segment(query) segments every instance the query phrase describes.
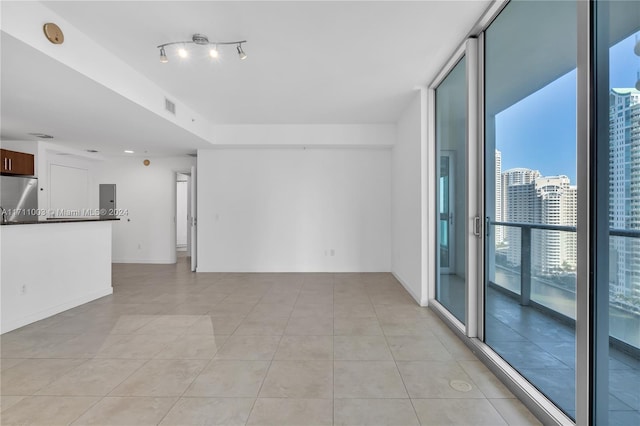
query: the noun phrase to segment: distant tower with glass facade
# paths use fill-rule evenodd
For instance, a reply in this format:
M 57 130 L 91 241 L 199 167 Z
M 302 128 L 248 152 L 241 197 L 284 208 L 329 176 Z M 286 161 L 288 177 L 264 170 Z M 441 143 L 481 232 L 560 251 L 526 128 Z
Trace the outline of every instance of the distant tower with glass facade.
M 502 183 L 502 171 L 501 162 L 502 160 L 501 151 L 495 149 L 495 217 L 495 221 L 500 222 L 505 218 L 503 215 L 503 206 Z M 504 240 L 504 227 L 500 226 L 496 226 L 496 243 L 501 244 Z
M 535 184 L 536 189 L 535 216 L 537 223 L 548 225 L 567 226 L 576 226 L 577 210 L 577 187 L 571 185 L 568 176 L 560 176 L 540 177 L 536 179 Z M 543 275 L 547 275 L 575 270 L 577 258 L 577 237 L 575 232 L 556 230 L 541 230 L 532 232 L 532 268 Z
M 609 136 L 609 225 L 612 230 L 640 230 L 640 91 L 633 89 L 611 89 L 610 96 Z M 628 237 L 610 237 L 610 291 L 615 295 L 640 297 L 640 239 Z
M 509 222 L 564 226 L 576 226 L 577 208 L 577 187 L 570 184 L 569 178 L 565 175 L 542 177 L 539 171 L 523 168 L 509 169 L 502 174 L 502 194 L 503 216 Z M 577 259 L 577 240 L 575 232 L 555 230 L 534 230 L 531 234 L 532 272 L 545 275 L 574 271 Z M 506 253 L 508 263 L 515 265 L 520 264 L 521 246 L 521 229 L 516 227 L 506 227 L 504 239 L 508 246 Z
M 516 168 L 505 171 L 502 175 L 502 213 L 508 222 L 523 223 L 535 223 L 535 204 L 536 198 L 535 181 L 540 175 L 540 171 L 524 168 Z M 521 247 L 520 249 L 521 233 L 520 228 L 514 227 L 506 227 L 504 238 L 508 244 L 507 255 L 507 261 L 511 264 L 515 265 L 520 263 Z

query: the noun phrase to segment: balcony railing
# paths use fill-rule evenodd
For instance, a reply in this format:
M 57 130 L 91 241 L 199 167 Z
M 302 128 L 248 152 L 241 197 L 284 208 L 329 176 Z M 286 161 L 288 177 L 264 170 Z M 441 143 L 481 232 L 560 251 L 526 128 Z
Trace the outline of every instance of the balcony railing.
M 524 306 L 532 305 L 536 308 L 540 308 L 551 315 L 560 317 L 572 322 L 573 318 L 567 317 L 566 313 L 559 312 L 551 306 L 546 306 L 540 303 L 532 302 L 531 298 L 532 284 L 532 240 L 532 230 L 572 232 L 576 233 L 576 227 L 572 226 L 553 225 L 529 223 L 490 221 L 489 225 L 516 228 L 520 228 L 520 291 L 518 295 L 498 284 L 494 283 L 498 288 L 502 288 L 515 297 L 519 297 L 519 303 Z M 626 312 L 640 324 L 640 307 L 632 306 L 631 302 L 625 304 L 619 301 L 610 300 L 612 308 L 622 309 Z M 618 237 L 640 239 L 640 230 L 610 229 L 608 234 L 612 237 Z M 631 345 L 634 352 L 638 351 L 639 345 L 637 338 L 633 338 L 629 342 L 622 334 L 612 339 L 626 345 Z M 549 280 L 535 277 L 538 286 L 548 281 L 548 285 L 554 285 L 550 276 Z M 568 291 L 574 291 L 564 287 L 562 293 L 568 295 Z M 631 328 L 635 331 L 635 325 Z M 628 332 L 624 333 L 629 337 Z
M 531 235 L 533 229 L 556 231 L 576 232 L 576 227 L 569 226 L 551 225 L 528 223 L 506 222 L 490 222 L 491 225 L 510 227 L 516 227 L 521 229 L 520 242 L 521 279 L 520 282 L 520 304 L 524 306 L 530 305 L 531 297 L 531 246 Z

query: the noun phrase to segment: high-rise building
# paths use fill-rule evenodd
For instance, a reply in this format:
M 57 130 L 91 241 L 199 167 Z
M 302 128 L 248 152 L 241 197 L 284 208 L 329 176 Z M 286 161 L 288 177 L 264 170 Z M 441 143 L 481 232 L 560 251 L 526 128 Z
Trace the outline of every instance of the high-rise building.
M 633 89 L 611 89 L 610 96 L 609 136 L 609 225 L 612 230 L 640 230 L 640 91 Z M 640 238 L 612 236 L 610 240 L 610 291 L 621 296 L 633 296 L 640 297 Z
M 548 225 L 569 226 L 575 226 L 577 217 L 577 187 L 571 185 L 568 176 L 538 177 L 535 182 L 536 194 L 535 210 L 534 214 L 536 223 Z M 532 267 L 534 271 L 544 275 L 563 272 L 574 269 L 576 265 L 577 255 L 577 240 L 575 232 L 559 230 L 537 230 L 532 233 Z
M 535 186 L 535 179 L 540 176 L 540 171 L 524 168 L 516 168 L 508 170 L 502 174 L 502 213 L 508 222 L 523 223 L 535 223 L 535 216 L 534 214 L 536 197 Z M 506 227 L 504 237 L 508 244 L 508 248 L 506 252 L 508 262 L 515 265 L 520 263 L 521 250 L 520 246 L 521 240 L 521 230 L 516 227 Z
M 500 222 L 504 220 L 503 211 L 502 176 L 502 169 L 501 164 L 502 160 L 501 151 L 495 149 L 495 221 Z M 504 240 L 504 226 L 496 226 L 496 244 L 502 244 Z
M 508 170 L 502 174 L 502 198 L 503 214 L 508 222 L 564 226 L 576 226 L 577 208 L 577 187 L 571 185 L 568 177 L 563 175 L 544 177 L 536 170 L 519 168 Z M 575 269 L 577 256 L 577 242 L 575 232 L 558 230 L 542 230 L 534 229 L 531 233 L 531 266 L 534 273 L 545 275 L 569 271 Z M 506 253 L 508 262 L 515 265 L 520 263 L 522 229 L 515 227 L 506 227 L 504 241 L 509 245 Z

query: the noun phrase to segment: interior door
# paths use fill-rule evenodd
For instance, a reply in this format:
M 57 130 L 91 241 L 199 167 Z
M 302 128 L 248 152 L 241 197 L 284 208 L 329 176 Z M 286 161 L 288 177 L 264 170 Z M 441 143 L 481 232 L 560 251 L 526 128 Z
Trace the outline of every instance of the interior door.
M 197 173 L 196 166 L 191 166 L 190 193 L 190 227 L 189 231 L 190 235 L 190 244 L 191 266 L 191 271 L 195 272 L 197 267 Z

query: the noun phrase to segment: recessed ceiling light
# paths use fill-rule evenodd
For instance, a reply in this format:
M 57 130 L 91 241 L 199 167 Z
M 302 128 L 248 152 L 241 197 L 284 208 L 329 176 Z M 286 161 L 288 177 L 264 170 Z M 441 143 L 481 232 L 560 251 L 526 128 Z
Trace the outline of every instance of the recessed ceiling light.
M 124 150 L 125 153 L 132 154 L 135 152 L 131 150 Z

